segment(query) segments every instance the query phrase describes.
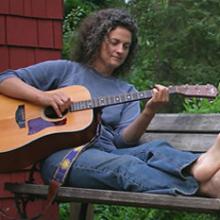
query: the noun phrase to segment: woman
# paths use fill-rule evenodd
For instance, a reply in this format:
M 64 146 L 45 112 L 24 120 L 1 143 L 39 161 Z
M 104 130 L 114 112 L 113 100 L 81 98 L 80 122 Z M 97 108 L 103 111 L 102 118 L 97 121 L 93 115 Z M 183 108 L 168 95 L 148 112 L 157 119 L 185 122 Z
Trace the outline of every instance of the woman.
M 161 85 L 156 85 L 152 92 L 152 97 L 145 105 L 145 107 L 141 113 L 138 101 L 103 108 L 101 132 L 99 136 L 87 150 L 81 153 L 70 169 L 66 182 L 70 186 L 91 188 L 125 190 L 129 191 L 192 195 L 199 193 L 207 196 L 220 197 L 218 190 L 220 173 L 220 162 L 219 158 L 220 152 L 220 136 L 217 137 L 216 141 L 208 152 L 200 155 L 176 150 L 167 143 L 162 141 L 155 141 L 139 145 L 138 141 L 159 108 L 169 101 L 168 89 Z M 64 60 L 48 61 L 14 71 L 8 70 L 0 75 L 0 92 L 5 95 L 30 101 L 42 106 L 52 106 L 58 115 L 62 117 L 62 113 L 71 103 L 71 99 L 61 92 L 49 94 L 44 91 L 72 85 L 83 85 L 89 90 L 93 98 L 110 95 L 116 95 L 136 91 L 133 86 L 117 78 L 117 74 L 128 72 L 137 47 L 137 28 L 135 22 L 127 12 L 119 9 L 105 9 L 88 16 L 81 25 L 79 32 L 77 46 L 73 54 L 75 61 L 70 62 Z M 49 183 L 57 166 L 69 150 L 65 149 L 52 154 L 42 162 L 41 171 L 45 182 Z

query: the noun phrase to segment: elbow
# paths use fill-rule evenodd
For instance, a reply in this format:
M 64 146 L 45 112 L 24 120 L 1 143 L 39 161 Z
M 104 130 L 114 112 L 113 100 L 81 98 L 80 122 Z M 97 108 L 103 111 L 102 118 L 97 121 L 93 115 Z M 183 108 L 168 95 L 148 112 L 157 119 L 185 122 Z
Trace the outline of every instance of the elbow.
M 139 143 L 139 139 L 132 141 L 126 141 L 123 136 L 124 135 L 118 134 L 116 134 L 114 138 L 114 143 L 117 148 L 127 148 L 137 146 Z

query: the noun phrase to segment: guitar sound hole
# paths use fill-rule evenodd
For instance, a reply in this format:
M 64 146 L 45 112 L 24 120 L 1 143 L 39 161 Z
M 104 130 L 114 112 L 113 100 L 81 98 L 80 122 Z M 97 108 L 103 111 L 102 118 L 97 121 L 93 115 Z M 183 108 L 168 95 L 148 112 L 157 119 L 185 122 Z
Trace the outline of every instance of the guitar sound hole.
M 49 106 L 44 109 L 44 113 L 46 117 L 52 119 L 56 119 L 60 118 L 56 113 L 52 107 L 50 106 Z M 64 116 L 68 113 L 68 109 L 66 109 L 62 114 L 62 116 Z

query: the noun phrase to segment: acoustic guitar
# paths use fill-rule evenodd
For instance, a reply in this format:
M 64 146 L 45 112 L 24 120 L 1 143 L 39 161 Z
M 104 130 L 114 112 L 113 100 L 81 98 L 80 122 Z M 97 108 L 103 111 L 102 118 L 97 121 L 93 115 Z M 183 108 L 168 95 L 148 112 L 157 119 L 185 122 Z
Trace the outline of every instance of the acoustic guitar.
M 69 109 L 63 113 L 63 117 L 59 119 L 51 107 L 43 107 L 21 100 L 15 99 L 0 95 L 0 172 L 6 172 L 20 170 L 46 157 L 56 151 L 66 148 L 79 146 L 88 142 L 96 135 L 98 123 L 98 118 L 95 110 L 101 108 L 112 105 L 120 104 L 133 101 L 148 99 L 152 97 L 151 90 L 136 92 L 114 96 L 109 96 L 92 99 L 90 93 L 85 87 L 79 85 L 62 88 L 57 90 L 49 91 L 51 93 L 60 90 L 71 98 L 72 103 Z M 169 87 L 169 94 L 179 94 L 190 97 L 199 97 L 214 98 L 217 94 L 217 89 L 211 85 L 182 85 Z

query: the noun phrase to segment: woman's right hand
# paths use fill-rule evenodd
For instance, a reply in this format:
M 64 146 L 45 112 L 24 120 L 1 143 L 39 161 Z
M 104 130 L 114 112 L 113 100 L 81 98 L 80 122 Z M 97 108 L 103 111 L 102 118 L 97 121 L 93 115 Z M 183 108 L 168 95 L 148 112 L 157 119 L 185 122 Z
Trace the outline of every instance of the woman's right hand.
M 58 117 L 62 117 L 62 112 L 63 112 L 71 105 L 71 101 L 70 97 L 69 97 L 64 93 L 60 91 L 54 91 L 50 92 L 42 92 L 42 93 L 39 98 L 39 104 L 41 104 L 43 106 L 51 106 L 54 110 L 56 113 Z
M 11 77 L 4 80 L 4 81 L 0 83 L 0 93 L 7 96 L 24 100 L 43 106 L 51 106 L 59 117 L 62 117 L 62 112 L 63 112 L 69 107 L 71 103 L 71 99 L 65 94 L 61 91 L 57 90 L 49 91 L 45 92 L 35 88 L 27 84 L 18 78 L 16 77 Z

